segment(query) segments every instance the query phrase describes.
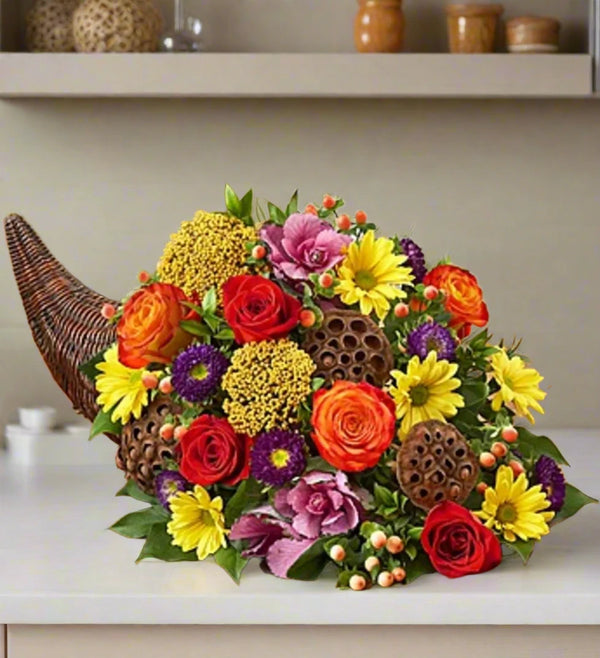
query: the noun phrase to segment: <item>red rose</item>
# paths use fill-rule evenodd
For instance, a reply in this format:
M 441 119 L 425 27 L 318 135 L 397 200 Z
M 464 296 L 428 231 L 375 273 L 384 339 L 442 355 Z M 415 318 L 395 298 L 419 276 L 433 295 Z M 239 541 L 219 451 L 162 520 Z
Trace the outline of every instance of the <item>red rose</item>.
M 501 561 L 501 548 L 499 540 L 491 530 L 486 527 L 467 509 L 453 502 L 445 501 L 431 509 L 427 517 L 421 539 L 421 543 L 436 571 L 450 578 L 455 578 L 471 574 L 481 573 L 495 568 Z
M 302 304 L 298 300 L 284 292 L 277 284 L 261 276 L 255 275 L 240 275 L 228 279 L 223 286 L 224 318 L 233 331 L 237 343 L 242 344 L 253 341 L 285 338 L 298 323 Z
M 249 456 L 252 440 L 247 436 L 237 434 L 227 420 L 206 414 L 199 417 L 192 423 L 177 446 L 180 462 L 180 470 L 183 476 L 192 483 L 207 486 L 218 483 L 233 486 L 249 476 Z

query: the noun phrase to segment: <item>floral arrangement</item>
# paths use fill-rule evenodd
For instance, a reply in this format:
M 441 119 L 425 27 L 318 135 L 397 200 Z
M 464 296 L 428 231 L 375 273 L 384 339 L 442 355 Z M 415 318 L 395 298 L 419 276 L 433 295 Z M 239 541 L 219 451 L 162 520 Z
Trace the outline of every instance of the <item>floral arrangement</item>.
M 476 277 L 450 261 L 428 266 L 421 248 L 409 238 L 379 236 L 364 211 L 344 215 L 342 199 L 325 194 L 320 206 L 309 204 L 299 213 L 296 193 L 285 208 L 254 206 L 252 190 L 241 198 L 226 186 L 226 212 L 199 212 L 170 237 L 154 273 L 140 272 L 139 287 L 116 306 L 108 303 L 100 311 L 116 328 L 116 342 L 80 368 L 94 381 L 100 410 L 90 433 L 118 435 L 121 443 L 116 463 L 126 471 L 127 483 L 120 492 L 148 504 L 116 522 L 111 529 L 127 537 L 146 539 L 139 557 L 172 561 L 213 559 L 238 582 L 249 559 L 260 559 L 264 568 L 280 578 L 315 579 L 327 568 L 337 571 L 337 586 L 356 590 L 410 583 L 422 574 L 436 571 L 451 578 L 489 571 L 514 552 L 526 562 L 540 539 L 593 499 L 566 482 L 561 466 L 568 463 L 552 441 L 515 424 L 520 417 L 534 423 L 532 411 L 543 413 L 542 377 L 519 353 L 519 344 L 494 344 L 487 330 L 488 310 Z

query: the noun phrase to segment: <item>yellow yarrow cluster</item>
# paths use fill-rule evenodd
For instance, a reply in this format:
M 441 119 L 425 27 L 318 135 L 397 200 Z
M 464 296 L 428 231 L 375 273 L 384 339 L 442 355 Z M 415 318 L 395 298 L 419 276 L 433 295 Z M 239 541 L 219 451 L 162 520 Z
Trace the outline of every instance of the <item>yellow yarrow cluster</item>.
M 157 267 L 158 276 L 162 282 L 170 283 L 182 288 L 188 296 L 196 294 L 201 297 L 212 287 L 216 287 L 218 302 L 221 303 L 221 286 L 230 277 L 246 273 L 245 261 L 247 256 L 246 243 L 257 241 L 257 235 L 254 228 L 245 226 L 239 219 L 220 213 L 213 213 L 198 211 L 192 220 L 183 222 L 178 232 L 171 235 L 171 239 L 165 248 Z
M 276 341 L 266 341 L 246 344 L 233 354 L 230 366 L 222 379 L 222 386 L 229 396 L 223 406 L 229 421 L 237 432 L 255 436 L 261 432 L 278 428 L 287 429 L 291 421 L 296 420 L 299 406 L 311 392 L 311 377 L 315 369 L 315 365 L 307 353 L 302 350 L 293 342 L 286 339 Z

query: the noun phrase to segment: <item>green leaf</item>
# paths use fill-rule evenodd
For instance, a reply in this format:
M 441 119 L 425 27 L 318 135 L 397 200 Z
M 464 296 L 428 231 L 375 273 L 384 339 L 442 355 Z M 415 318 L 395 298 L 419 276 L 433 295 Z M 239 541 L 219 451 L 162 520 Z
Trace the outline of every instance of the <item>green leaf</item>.
M 241 482 L 236 491 L 227 504 L 225 508 L 225 522 L 229 528 L 242 514 L 245 510 L 255 506 L 262 499 L 262 486 L 254 478 L 249 478 Z
M 123 536 L 130 538 L 143 538 L 147 537 L 153 525 L 157 523 L 163 522 L 169 518 L 165 509 L 160 505 L 155 505 L 126 515 L 112 525 L 109 529 Z
M 100 434 L 111 434 L 120 435 L 122 429 L 122 425 L 120 422 L 111 420 L 111 415 L 114 407 L 107 412 L 100 410 L 96 416 L 90 429 L 89 440 Z
M 566 485 L 565 500 L 563 506 L 557 513 L 552 521 L 552 526 L 574 515 L 583 507 L 588 504 L 598 503 L 598 500 L 585 494 L 571 484 L 567 483 Z
M 204 313 L 214 314 L 216 310 L 217 306 L 217 302 L 216 291 L 214 287 L 211 287 L 205 294 L 202 300 L 202 309 Z
M 420 552 L 415 559 L 405 565 L 406 576 L 405 583 L 409 584 L 423 575 L 434 573 L 435 569 L 433 567 L 426 553 Z
M 214 315 L 210 313 L 206 313 L 203 318 L 205 323 L 207 324 L 211 332 L 217 332 L 221 324 L 221 320 Z
M 327 462 L 320 456 L 313 456 L 308 458 L 307 463 L 306 472 L 315 471 L 319 471 L 329 473 L 336 473 L 337 469 L 333 466 Z
M 535 435 L 525 428 L 519 426 L 518 431 L 518 449 L 527 458 L 537 458 L 543 455 L 550 457 L 559 464 L 569 465 L 565 458 L 555 444 L 548 437 Z
M 240 201 L 241 217 L 243 218 L 250 217 L 252 214 L 253 196 L 253 192 L 251 188 L 242 198 Z
M 417 547 L 413 544 L 409 544 L 405 546 L 405 551 L 408 556 L 411 560 L 415 560 L 416 556 L 417 558 L 418 551 Z
M 286 208 L 286 214 L 288 217 L 293 214 L 298 212 L 298 190 L 295 190 Z
M 477 409 L 483 405 L 489 394 L 489 387 L 484 381 L 472 381 L 466 380 L 457 392 L 464 397 L 465 407 L 469 409 Z
M 239 585 L 242 573 L 249 561 L 248 559 L 242 557 L 240 553 L 231 545 L 224 548 L 220 548 L 214 555 L 215 562 L 228 573 L 234 582 Z
M 96 367 L 98 364 L 104 360 L 105 350 L 97 354 L 89 360 L 83 364 L 79 365 L 78 370 L 84 374 L 87 378 L 94 382 L 96 377 L 100 372 Z
M 215 339 L 220 340 L 226 341 L 227 340 L 233 340 L 234 338 L 234 334 L 233 330 L 227 327 L 222 329 L 217 333 L 214 336 Z
M 325 383 L 325 379 L 321 377 L 316 377 L 312 379 L 311 384 L 311 390 L 314 392 L 321 388 Z
M 241 203 L 237 195 L 228 183 L 225 188 L 225 201 L 227 210 L 233 215 L 238 218 L 242 217 L 242 208 Z
M 125 485 L 114 495 L 119 496 L 128 496 L 139 501 L 153 504 L 157 504 L 157 498 L 142 491 L 133 479 L 129 479 Z
M 191 321 L 181 321 L 180 326 L 183 330 L 190 334 L 194 336 L 205 338 L 210 337 L 211 333 L 209 329 L 203 324 L 199 322 L 195 321 Z
M 282 210 L 270 202 L 268 202 L 267 205 L 269 213 L 269 216 L 272 222 L 279 225 L 283 225 L 286 221 L 287 217 Z
M 420 541 L 423 530 L 423 527 L 413 527 L 408 530 L 407 535 L 409 538 L 415 540 Z
M 312 580 L 316 580 L 322 572 L 328 561 L 328 557 L 324 549 L 324 545 L 328 539 L 321 538 L 311 545 L 296 561 L 288 571 L 287 576 L 292 579 L 305 581 Z
M 169 562 L 188 561 L 198 561 L 196 550 L 185 552 L 180 548 L 172 545 L 172 538 L 168 533 L 166 528 L 167 524 L 163 522 L 153 525 L 149 532 L 148 536 L 136 561 L 137 563 L 144 559 L 150 558 L 154 558 Z
M 514 542 L 503 542 L 505 546 L 507 546 L 512 549 L 520 556 L 524 564 L 526 564 L 531 556 L 535 547 L 537 541 L 532 539 L 527 541 L 517 540 Z
M 387 488 L 375 483 L 374 486 L 374 491 L 375 501 L 377 505 L 387 507 L 392 509 L 397 508 L 396 500 L 395 502 L 392 492 Z

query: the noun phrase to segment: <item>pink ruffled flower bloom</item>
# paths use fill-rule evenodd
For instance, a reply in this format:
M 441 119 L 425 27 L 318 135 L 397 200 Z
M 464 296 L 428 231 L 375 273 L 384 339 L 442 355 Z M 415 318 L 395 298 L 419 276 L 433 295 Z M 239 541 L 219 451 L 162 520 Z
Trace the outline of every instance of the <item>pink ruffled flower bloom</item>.
M 298 213 L 290 215 L 283 226 L 268 223 L 260 230 L 260 237 L 268 246 L 270 250 L 269 259 L 273 266 L 278 277 L 298 281 L 306 281 L 311 273 L 320 274 L 334 267 L 344 258 L 345 249 L 352 240 L 351 236 L 340 234 L 328 223 L 315 215 Z

